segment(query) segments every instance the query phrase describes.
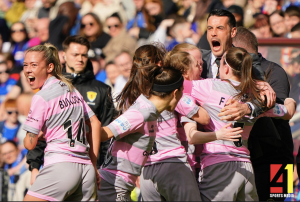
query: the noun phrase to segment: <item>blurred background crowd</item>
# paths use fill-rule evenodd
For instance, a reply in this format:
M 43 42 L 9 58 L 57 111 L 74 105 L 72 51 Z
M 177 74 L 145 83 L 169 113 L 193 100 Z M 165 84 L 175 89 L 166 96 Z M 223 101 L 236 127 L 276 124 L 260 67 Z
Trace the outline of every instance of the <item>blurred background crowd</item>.
M 22 72 L 23 66 L 24 52 L 30 47 L 48 42 L 52 43 L 59 49 L 61 64 L 65 63 L 62 54 L 63 50 L 62 43 L 68 36 L 79 35 L 86 37 L 91 45 L 88 56 L 93 66 L 93 71 L 96 79 L 111 86 L 113 96 L 117 95 L 123 88 L 129 77 L 132 64 L 132 55 L 138 46 L 153 42 L 162 42 L 169 51 L 177 44 L 185 42 L 193 44 L 203 49 L 210 49 L 206 36 L 207 15 L 214 9 L 226 9 L 233 13 L 239 26 L 243 26 L 251 30 L 261 42 L 266 41 L 259 46 L 259 52 L 266 58 L 281 65 L 288 74 L 291 87 L 290 97 L 294 98 L 300 107 L 300 0 L 0 0 L 0 133 L 1 149 L 0 168 L 7 172 L 0 172 L 1 184 L 10 184 L 0 189 L 0 197 L 4 200 L 22 200 L 30 182 L 30 172 L 26 163 L 26 151 L 22 143 L 25 133 L 22 129 L 22 124 L 29 111 L 31 99 L 34 93 L 30 88 Z M 291 122 L 295 148 L 298 149 L 299 145 L 298 136 L 300 136 L 300 114 L 297 114 Z M 298 179 L 296 175 L 295 184 Z M 290 45 L 285 45 L 286 41 Z

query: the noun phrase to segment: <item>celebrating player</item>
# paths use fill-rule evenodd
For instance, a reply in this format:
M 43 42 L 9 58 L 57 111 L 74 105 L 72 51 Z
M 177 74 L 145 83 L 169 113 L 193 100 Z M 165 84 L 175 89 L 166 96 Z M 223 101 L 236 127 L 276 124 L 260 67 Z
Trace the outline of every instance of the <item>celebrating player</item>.
M 51 44 L 34 46 L 26 51 L 24 63 L 24 73 L 32 89 L 41 89 L 33 98 L 30 111 L 24 125 L 27 134 L 24 140 L 24 145 L 28 150 L 32 150 L 36 146 L 38 138 L 43 134 L 45 137 L 47 144 L 45 151 L 44 166 L 33 185 L 27 193 L 24 199 L 26 201 L 60 201 L 67 200 L 82 201 L 97 200 L 96 185 L 96 179 L 100 180 L 98 172 L 96 168 L 96 158 L 98 153 L 100 142 L 100 130 L 101 124 L 89 107 L 84 101 L 80 94 L 62 74 L 57 49 Z M 86 135 L 84 122 L 88 124 L 90 133 Z
M 192 144 L 200 144 L 204 143 L 201 155 L 201 165 L 202 169 L 199 178 L 199 188 L 203 200 L 215 201 L 257 201 L 258 198 L 255 186 L 254 175 L 252 165 L 250 161 L 249 151 L 247 148 L 247 141 L 250 131 L 255 120 L 246 117 L 233 124 L 235 128 L 244 128 L 241 139 L 237 141 L 231 136 L 226 140 L 221 140 L 215 135 L 199 132 L 197 132 L 195 124 L 186 123 L 185 128 L 188 136 Z M 263 106 L 260 96 L 260 91 L 257 87 L 257 81 L 252 70 L 252 60 L 250 54 L 245 50 L 241 48 L 230 48 L 224 55 L 221 60 L 220 75 L 221 80 L 217 79 L 208 79 L 199 81 L 185 82 L 185 91 L 190 93 L 208 112 L 211 117 L 211 123 L 203 127 L 207 131 L 216 131 L 227 124 L 218 115 L 228 100 L 234 97 L 244 103 L 255 100 L 260 100 L 260 105 Z M 295 112 L 295 101 L 288 99 L 284 106 L 276 104 L 276 108 L 268 111 L 263 115 L 268 116 L 282 117 L 289 120 Z
M 119 108 L 125 112 L 108 126 L 103 128 L 104 130 L 101 137 L 102 141 L 106 139 L 114 137 L 115 140 L 112 143 L 107 154 L 107 157 L 100 171 L 101 179 L 101 188 L 98 193 L 99 199 L 107 201 L 126 200 L 130 200 L 130 192 L 134 189 L 136 180 L 149 155 L 155 151 L 152 148 L 155 138 L 157 130 L 157 120 L 160 114 L 165 110 L 173 112 L 182 95 L 182 90 L 183 78 L 180 72 L 176 70 L 168 68 L 163 69 L 155 64 L 160 62 L 156 55 L 152 55 L 151 52 L 160 52 L 157 47 L 150 45 L 139 47 L 136 52 L 134 58 L 134 63 L 129 81 L 126 85 L 121 95 L 125 101 L 129 101 L 124 108 Z M 140 96 L 132 103 L 132 98 L 140 93 Z M 123 109 L 132 104 L 126 111 Z M 138 88 L 143 89 L 144 95 Z M 133 85 L 138 81 L 140 85 Z

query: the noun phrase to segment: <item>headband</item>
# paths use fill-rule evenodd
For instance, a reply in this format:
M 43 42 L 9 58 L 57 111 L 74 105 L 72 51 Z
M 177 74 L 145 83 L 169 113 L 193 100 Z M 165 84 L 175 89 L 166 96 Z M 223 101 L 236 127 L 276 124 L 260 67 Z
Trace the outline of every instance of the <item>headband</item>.
M 184 80 L 182 75 L 179 80 L 174 83 L 165 85 L 153 84 L 153 91 L 160 92 L 171 92 L 176 89 L 177 89 L 183 85 L 183 82 Z
M 233 71 L 240 72 L 240 71 L 233 68 L 227 63 L 226 59 L 226 55 L 225 54 L 224 60 L 225 62 Z

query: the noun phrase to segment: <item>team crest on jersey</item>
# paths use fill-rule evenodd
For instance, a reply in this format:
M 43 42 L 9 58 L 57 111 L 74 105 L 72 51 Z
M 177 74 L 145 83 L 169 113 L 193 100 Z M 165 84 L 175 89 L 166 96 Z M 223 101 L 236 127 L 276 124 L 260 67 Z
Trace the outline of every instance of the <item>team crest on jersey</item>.
M 97 94 L 97 93 L 92 91 L 88 91 L 87 93 L 87 97 L 90 102 L 94 102 L 95 98 L 96 100 Z

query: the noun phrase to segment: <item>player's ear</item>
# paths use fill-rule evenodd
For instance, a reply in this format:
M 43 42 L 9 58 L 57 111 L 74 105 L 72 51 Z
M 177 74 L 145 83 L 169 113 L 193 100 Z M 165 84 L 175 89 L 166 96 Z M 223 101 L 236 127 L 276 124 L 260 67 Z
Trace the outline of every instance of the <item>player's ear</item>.
M 52 63 L 50 63 L 47 68 L 47 73 L 49 74 L 53 72 L 54 68 L 54 64 Z

